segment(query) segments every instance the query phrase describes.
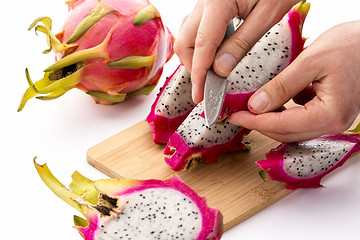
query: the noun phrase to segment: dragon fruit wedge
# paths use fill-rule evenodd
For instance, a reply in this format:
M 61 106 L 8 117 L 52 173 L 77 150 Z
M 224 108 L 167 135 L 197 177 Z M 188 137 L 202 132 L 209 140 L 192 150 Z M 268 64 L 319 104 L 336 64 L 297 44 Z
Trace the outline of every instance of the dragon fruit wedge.
M 49 53 L 52 49 L 56 54 L 56 62 L 44 70 L 44 77 L 33 84 L 29 73 L 26 68 L 26 77 L 30 87 L 26 90 L 19 107 L 18 111 L 22 110 L 26 102 L 31 98 L 37 96 L 38 99 L 47 100 L 58 98 L 72 88 L 77 88 L 85 92 L 94 98 L 95 102 L 102 104 L 111 104 L 123 101 L 127 98 L 142 94 L 149 94 L 157 84 L 162 72 L 164 64 L 172 57 L 174 38 L 168 29 L 163 24 L 159 13 L 148 0 L 71 0 L 67 2 L 69 9 L 69 14 L 61 32 L 56 35 L 51 34 L 52 20 L 47 17 L 40 17 L 33 22 L 29 29 L 46 34 L 49 47 L 44 53 Z
M 47 186 L 59 197 L 82 213 L 86 219 L 76 216 L 74 217 L 75 227 L 86 240 L 138 239 L 144 239 L 149 240 L 154 239 L 181 239 L 188 240 L 192 239 L 203 240 L 207 239 L 211 240 L 220 239 L 223 232 L 222 216 L 220 212 L 207 206 L 205 198 L 201 197 L 175 175 L 166 180 L 129 180 L 109 179 L 92 181 L 75 172 L 72 177 L 72 181 L 68 189 L 55 178 L 46 165 L 39 165 L 34 161 L 38 173 Z
M 180 65 L 170 77 L 165 82 L 152 106 L 149 114 L 146 119 L 153 133 L 153 141 L 158 144 L 167 143 L 170 137 L 185 119 L 195 106 L 195 104 L 192 100 L 191 91 L 192 86 L 190 73 L 186 70 L 184 66 Z M 235 22 L 238 19 L 234 19 L 229 22 L 225 33 L 224 40 L 233 34 L 235 30 Z
M 165 158 L 166 163 L 175 171 L 190 170 L 200 161 L 208 163 L 217 162 L 221 153 L 238 151 L 248 148 L 242 142 L 244 135 L 248 134 L 250 130 L 231 124 L 225 120 L 208 127 L 204 118 L 202 115 L 204 108 L 203 101 L 196 106 L 170 138 L 164 150 Z
M 234 112 L 245 109 L 247 109 L 247 103 L 252 94 L 264 84 L 272 79 L 294 60 L 303 49 L 305 41 L 302 37 L 302 26 L 310 7 L 310 3 L 300 3 L 296 5 L 285 15 L 281 21 L 270 29 L 254 46 L 232 71 L 228 77 L 228 84 L 220 117 L 222 119 Z
M 283 143 L 266 154 L 266 159 L 255 163 L 263 169 L 260 173 L 261 177 L 265 180 L 273 180 L 287 183 L 286 188 L 292 190 L 299 188 L 317 188 L 323 186 L 319 183 L 323 177 L 335 169 L 341 166 L 353 155 L 360 151 L 360 134 L 329 134 L 314 139 L 301 142 L 291 143 Z
M 191 93 L 191 80 L 190 73 L 186 70 L 184 66 L 180 65 L 170 77 L 166 79 L 165 83 L 152 106 L 149 114 L 146 119 L 152 130 L 154 143 L 167 143 L 170 137 L 180 125 L 195 106 L 192 100 Z

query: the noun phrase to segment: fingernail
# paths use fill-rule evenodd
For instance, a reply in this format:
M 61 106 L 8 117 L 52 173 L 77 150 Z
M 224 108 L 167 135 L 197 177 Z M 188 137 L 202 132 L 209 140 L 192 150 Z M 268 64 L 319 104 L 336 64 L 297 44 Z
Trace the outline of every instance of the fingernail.
M 269 97 L 267 93 L 263 91 L 260 91 L 262 92 L 256 94 L 251 97 L 249 104 L 249 109 L 256 112 L 262 112 L 269 104 Z
M 192 84 L 192 90 L 191 95 L 192 93 L 192 98 L 193 102 L 197 104 L 198 102 L 198 98 L 197 100 L 198 97 L 196 93 L 197 90 L 195 84 Z
M 196 99 L 195 91 L 195 88 L 193 84 L 192 86 L 192 90 L 191 95 L 192 93 L 192 99 L 194 103 Z
M 235 59 L 231 54 L 227 53 L 224 53 L 219 56 L 219 57 L 215 59 L 215 64 L 219 70 L 225 73 L 229 74 L 235 67 L 237 63 Z

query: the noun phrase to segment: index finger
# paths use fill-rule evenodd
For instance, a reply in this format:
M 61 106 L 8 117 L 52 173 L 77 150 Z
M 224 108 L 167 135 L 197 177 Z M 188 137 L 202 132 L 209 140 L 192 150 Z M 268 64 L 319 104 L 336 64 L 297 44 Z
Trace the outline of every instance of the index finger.
M 227 24 L 236 16 L 235 8 L 229 7 L 229 2 L 225 0 L 224 4 L 216 5 L 213 1 L 209 1 L 205 6 L 201 21 L 200 23 L 195 41 L 195 46 L 192 64 L 192 71 L 191 69 L 193 88 L 193 99 L 195 103 L 199 103 L 203 98 L 204 87 L 206 75 L 214 60 L 216 51 L 221 43 L 225 34 Z

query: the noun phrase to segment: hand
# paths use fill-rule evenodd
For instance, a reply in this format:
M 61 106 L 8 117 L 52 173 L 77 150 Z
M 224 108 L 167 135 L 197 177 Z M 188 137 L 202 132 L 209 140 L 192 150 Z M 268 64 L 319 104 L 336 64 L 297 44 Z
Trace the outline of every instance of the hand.
M 356 118 L 360 111 L 360 21 L 342 24 L 334 27 L 323 34 L 309 46 L 280 74 L 261 88 L 249 99 L 248 106 L 251 111 L 242 111 L 235 113 L 228 118 L 230 122 L 250 129 L 254 129 L 281 142 L 307 140 L 328 133 L 342 132 L 348 129 Z M 280 112 L 272 112 L 278 109 L 291 98 L 297 103 L 303 105 L 294 107 Z
M 207 71 L 211 66 L 216 73 L 221 76 L 226 77 L 237 64 L 258 40 L 292 8 L 300 0 L 198 0 L 193 11 L 185 18 L 179 32 L 174 48 L 181 62 L 191 74 L 193 86 L 192 91 L 194 103 L 199 103 L 203 98 L 204 85 Z M 234 35 L 227 40 L 219 47 L 225 34 L 227 24 L 236 16 L 238 16 L 246 21 L 238 28 Z

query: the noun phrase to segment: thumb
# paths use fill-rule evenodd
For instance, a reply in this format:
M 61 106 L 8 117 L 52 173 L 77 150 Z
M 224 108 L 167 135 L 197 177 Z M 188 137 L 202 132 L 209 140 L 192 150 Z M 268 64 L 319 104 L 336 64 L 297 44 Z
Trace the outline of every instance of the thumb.
M 277 76 L 263 86 L 252 95 L 248 102 L 248 109 L 252 112 L 257 114 L 274 111 L 281 107 L 300 92 L 311 84 L 315 79 L 317 75 L 317 71 L 313 68 L 307 69 L 305 72 L 304 68 L 306 65 L 300 63 L 300 60 L 296 59 L 295 61 L 286 68 Z

